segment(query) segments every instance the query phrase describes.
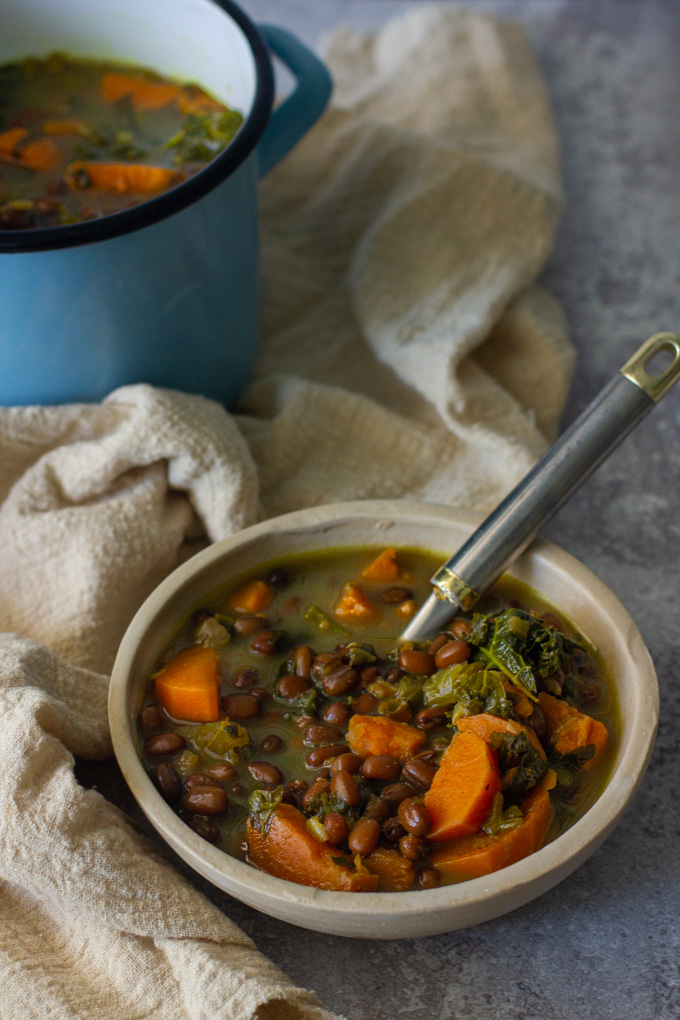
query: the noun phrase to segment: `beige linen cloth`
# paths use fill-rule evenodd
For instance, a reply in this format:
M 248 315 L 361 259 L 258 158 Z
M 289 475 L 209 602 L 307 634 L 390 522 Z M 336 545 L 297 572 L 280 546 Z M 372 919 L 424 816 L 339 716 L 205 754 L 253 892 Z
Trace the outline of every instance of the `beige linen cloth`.
M 140 385 L 117 390 L 100 405 L 0 409 L 0 643 L 0 1016 L 5 1020 L 317 1020 L 333 1017 L 310 993 L 294 987 L 227 918 L 177 875 L 116 808 L 75 782 L 72 755 L 101 759 L 111 754 L 106 717 L 107 675 L 125 626 L 149 590 L 202 543 L 222 538 L 260 518 L 306 505 L 350 498 L 409 496 L 489 509 L 524 472 L 555 434 L 573 362 L 559 308 L 533 281 L 550 253 L 560 206 L 555 136 L 541 81 L 521 29 L 462 9 L 419 6 L 370 38 L 342 29 L 327 42 L 327 56 L 336 81 L 333 109 L 262 187 L 264 298 L 264 340 L 257 373 L 235 418 L 211 401 Z

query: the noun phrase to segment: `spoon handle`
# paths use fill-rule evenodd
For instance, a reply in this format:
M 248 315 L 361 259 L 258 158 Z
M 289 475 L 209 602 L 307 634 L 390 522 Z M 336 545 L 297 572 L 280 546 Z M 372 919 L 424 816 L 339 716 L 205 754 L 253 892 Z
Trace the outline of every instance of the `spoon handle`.
M 430 578 L 434 590 L 402 633 L 402 640 L 419 640 L 441 629 L 459 611 L 468 611 L 533 539 L 543 523 L 552 516 L 665 394 L 680 377 L 680 336 L 670 333 L 658 333 L 646 341 L 552 447 L 487 518 L 460 549 Z M 652 359 L 663 354 L 672 358 L 657 375 L 650 372 Z

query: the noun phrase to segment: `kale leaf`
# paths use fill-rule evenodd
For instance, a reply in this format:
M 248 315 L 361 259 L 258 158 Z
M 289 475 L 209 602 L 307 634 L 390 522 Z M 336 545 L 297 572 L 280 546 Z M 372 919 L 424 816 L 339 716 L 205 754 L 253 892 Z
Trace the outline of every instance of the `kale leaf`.
M 555 771 L 558 785 L 563 786 L 570 786 L 574 781 L 578 772 L 582 769 L 585 764 L 593 758 L 596 752 L 596 744 L 590 744 L 584 747 L 577 748 L 571 751 L 562 753 L 553 752 L 548 759 L 548 766 Z
M 243 121 L 241 114 L 233 110 L 228 109 L 204 114 L 188 114 L 183 128 L 166 143 L 164 147 L 176 150 L 172 161 L 178 165 L 194 161 L 209 161 L 226 147 L 236 134 Z
M 549 767 L 531 742 L 525 731 L 518 734 L 500 733 L 493 734 L 488 744 L 497 751 L 500 774 L 505 774 L 503 793 L 506 802 L 513 803 L 522 800 L 529 790 L 533 788 L 546 773 Z M 511 770 L 515 770 L 511 775 Z
M 452 707 L 452 722 L 460 716 L 486 712 L 506 718 L 513 714 L 513 706 L 503 687 L 503 674 L 495 670 L 486 669 L 482 662 L 458 664 L 441 669 L 425 680 L 422 689 L 425 707 L 437 706 Z
M 259 831 L 266 833 L 269 827 L 272 816 L 281 804 L 283 790 L 283 786 L 279 786 L 272 790 L 256 789 L 249 796 L 248 803 L 251 824 Z
M 467 640 L 477 649 L 476 658 L 487 666 L 500 670 L 508 676 L 514 684 L 534 696 L 538 693 L 538 680 L 546 678 L 563 667 L 572 651 L 579 646 L 576 642 L 521 609 L 509 609 L 494 617 L 475 613 L 472 622 L 472 632 Z
M 482 830 L 491 836 L 497 835 L 499 833 L 517 827 L 521 822 L 523 817 L 522 812 L 519 807 L 513 805 L 504 810 L 504 799 L 502 793 L 498 793 L 494 795 L 491 809 L 481 826 Z

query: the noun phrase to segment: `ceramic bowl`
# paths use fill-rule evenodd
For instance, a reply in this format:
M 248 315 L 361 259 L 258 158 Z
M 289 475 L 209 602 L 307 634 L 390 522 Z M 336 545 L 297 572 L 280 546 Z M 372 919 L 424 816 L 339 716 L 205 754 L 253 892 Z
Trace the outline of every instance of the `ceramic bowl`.
M 641 636 L 624 607 L 609 589 L 577 560 L 550 543 L 539 541 L 513 565 L 511 574 L 537 591 L 566 615 L 603 656 L 616 680 L 621 716 L 621 736 L 608 783 L 594 806 L 566 832 L 530 857 L 486 877 L 427 891 L 352 894 L 305 887 L 262 873 L 205 842 L 176 815 L 154 788 L 142 763 L 135 721 L 154 660 L 180 620 L 199 605 L 203 596 L 245 570 L 283 554 L 345 545 L 382 544 L 416 546 L 449 554 L 458 548 L 480 522 L 478 515 L 449 508 L 399 501 L 367 501 L 306 509 L 256 525 L 202 551 L 168 577 L 141 606 L 124 637 L 113 669 L 109 704 L 110 722 L 116 757 L 134 796 L 157 831 L 188 864 L 219 888 L 259 910 L 296 925 L 336 935 L 391 939 L 439 934 L 486 921 L 525 904 L 565 878 L 600 846 L 622 815 L 647 768 L 658 718 L 658 689 L 653 665 Z

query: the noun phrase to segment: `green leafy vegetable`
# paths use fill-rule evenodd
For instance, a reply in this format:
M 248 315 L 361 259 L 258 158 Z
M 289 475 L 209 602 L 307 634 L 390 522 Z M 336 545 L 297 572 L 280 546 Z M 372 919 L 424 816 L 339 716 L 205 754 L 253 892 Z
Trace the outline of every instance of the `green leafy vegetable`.
M 272 816 L 281 804 L 283 790 L 283 786 L 279 786 L 273 790 L 255 789 L 248 798 L 248 805 L 251 823 L 258 831 L 266 833 L 269 827 Z
M 228 110 L 197 114 L 189 114 L 184 125 L 179 132 L 166 142 L 165 147 L 176 150 L 172 161 L 177 165 L 194 161 L 209 161 L 226 147 L 236 134 L 243 121 L 242 115 L 236 111 Z
M 331 860 L 335 865 L 346 868 L 348 870 L 352 871 L 356 871 L 356 865 L 354 860 L 350 858 L 339 856 L 331 856 Z
M 505 801 L 511 803 L 521 800 L 539 781 L 546 773 L 549 767 L 524 731 L 516 735 L 505 733 L 493 734 L 488 744 L 497 751 L 499 770 L 504 777 L 503 790 Z
M 548 760 L 548 766 L 555 771 L 558 785 L 563 786 L 570 786 L 574 781 L 578 772 L 582 769 L 585 764 L 593 758 L 596 752 L 596 744 L 590 744 L 584 747 L 578 748 L 568 752 L 551 754 Z
M 316 817 L 323 822 L 329 813 L 339 813 L 345 817 L 350 828 L 359 815 L 348 806 L 344 800 L 330 791 L 329 786 L 316 793 L 303 812 L 309 817 Z
M 522 812 L 519 807 L 513 805 L 504 810 L 504 799 L 502 793 L 496 793 L 493 799 L 492 806 L 488 814 L 481 827 L 484 832 L 491 836 L 497 835 L 499 833 L 517 827 L 521 822 L 523 817 Z
M 354 668 L 375 663 L 378 658 L 374 648 L 371 644 L 358 642 L 350 642 L 345 648 L 343 654 L 343 659 L 346 659 L 349 665 Z
M 436 706 L 451 707 L 451 717 L 452 721 L 461 716 L 486 712 L 508 719 L 513 713 L 512 704 L 505 691 L 503 684 L 503 675 L 497 671 L 486 669 L 482 662 L 456 664 L 440 670 L 425 680 L 422 688 L 423 700 L 426 707 Z
M 324 633 L 333 632 L 348 636 L 349 632 L 341 625 L 333 619 L 316 605 L 312 604 L 305 609 L 304 616 L 305 620 L 312 626 Z
M 218 756 L 225 756 L 228 752 L 245 746 L 251 741 L 248 732 L 238 724 L 227 719 L 217 721 L 194 726 L 181 726 L 176 730 L 196 748 L 204 749 Z
M 510 609 L 494 617 L 475 614 L 472 621 L 472 632 L 468 639 L 477 649 L 478 660 L 495 669 L 501 670 L 515 685 L 534 698 L 538 691 L 538 680 L 548 677 L 563 667 L 574 648 L 579 647 L 574 641 L 520 609 Z

